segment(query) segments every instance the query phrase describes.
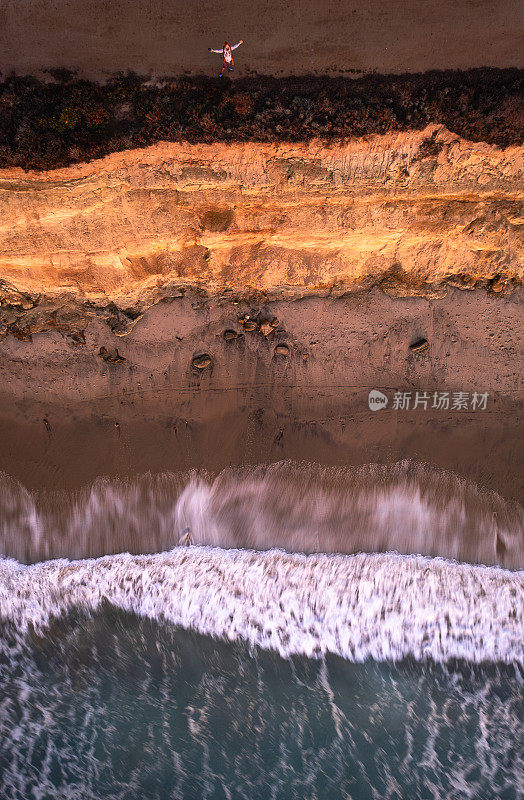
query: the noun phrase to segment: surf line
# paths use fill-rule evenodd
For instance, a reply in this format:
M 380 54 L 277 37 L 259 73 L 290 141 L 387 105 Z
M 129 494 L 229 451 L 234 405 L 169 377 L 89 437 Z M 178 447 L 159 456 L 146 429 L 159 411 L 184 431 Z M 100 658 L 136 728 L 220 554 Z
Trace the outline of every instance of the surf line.
M 51 621 L 74 610 L 94 614 L 107 602 L 124 611 L 222 639 L 247 641 L 251 646 L 274 650 L 284 657 L 299 653 L 317 659 L 329 652 L 355 662 L 368 659 L 396 661 L 408 656 L 439 661 L 460 658 L 475 662 L 494 661 L 524 663 L 524 571 L 512 572 L 496 567 L 475 566 L 446 560 L 394 554 L 314 555 L 291 554 L 281 550 L 258 551 L 182 546 L 168 552 L 134 556 L 126 553 L 82 561 L 56 560 L 27 566 L 10 559 L 0 559 L 0 621 L 23 633 L 31 629 L 43 633 Z

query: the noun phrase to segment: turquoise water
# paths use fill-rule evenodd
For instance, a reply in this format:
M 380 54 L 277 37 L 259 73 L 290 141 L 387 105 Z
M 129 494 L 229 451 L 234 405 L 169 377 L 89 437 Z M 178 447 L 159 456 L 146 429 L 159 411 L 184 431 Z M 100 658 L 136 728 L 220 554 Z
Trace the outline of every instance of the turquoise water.
M 128 482 L 102 479 L 74 494 L 33 494 L 6 476 L 0 476 L 0 800 L 260 800 L 517 800 L 523 797 L 524 683 L 524 572 L 514 570 L 522 565 L 524 516 L 522 508 L 448 474 L 405 462 L 393 466 L 338 470 L 284 463 L 226 471 L 218 476 L 146 475 Z M 193 547 L 176 546 L 185 527 L 191 528 Z
M 261 798 L 333 798 L 500 798 L 516 800 L 523 775 L 518 749 L 524 711 L 522 667 L 511 664 L 472 664 L 460 659 L 444 664 L 407 658 L 396 664 L 367 660 L 360 664 L 329 655 L 317 660 L 295 655 L 288 659 L 242 642 L 225 642 L 126 613 L 107 605 L 90 618 L 77 613 L 52 624 L 44 636 L 15 633 L 11 625 L 3 625 L 0 670 L 1 697 L 0 796 L 20 800 L 35 798 L 185 798 Z

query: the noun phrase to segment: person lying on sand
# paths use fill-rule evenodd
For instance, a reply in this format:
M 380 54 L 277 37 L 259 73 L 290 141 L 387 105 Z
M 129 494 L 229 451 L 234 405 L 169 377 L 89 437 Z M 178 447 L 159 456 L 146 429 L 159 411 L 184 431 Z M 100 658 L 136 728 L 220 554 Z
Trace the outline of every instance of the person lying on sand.
M 243 43 L 243 40 L 241 40 L 236 44 L 231 47 L 227 41 L 224 44 L 222 49 L 216 49 L 208 48 L 208 51 L 211 52 L 223 55 L 223 64 L 222 69 L 219 75 L 221 77 L 227 65 L 229 71 L 233 71 L 232 70 L 234 63 L 232 52 L 235 49 Z

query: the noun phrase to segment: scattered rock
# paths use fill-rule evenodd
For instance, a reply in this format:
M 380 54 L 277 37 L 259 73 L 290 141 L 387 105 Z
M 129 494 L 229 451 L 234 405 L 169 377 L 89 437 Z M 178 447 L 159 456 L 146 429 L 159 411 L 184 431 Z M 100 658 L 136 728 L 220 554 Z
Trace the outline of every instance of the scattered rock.
M 232 329 L 226 329 L 223 333 L 223 337 L 225 341 L 232 341 L 238 338 L 239 336 L 238 332 Z
M 282 344 L 280 344 L 275 347 L 274 352 L 275 356 L 281 356 L 285 357 L 289 356 L 290 352 L 290 349 L 288 345 Z
M 238 321 L 246 331 L 251 332 L 260 331 L 265 336 L 267 336 L 275 330 L 279 324 L 279 320 L 275 317 L 269 320 L 258 315 L 256 317 L 248 314 L 238 316 Z
M 103 360 L 111 364 L 115 364 L 123 362 L 127 360 L 119 353 L 117 348 L 108 348 L 101 346 L 98 354 Z
M 192 367 L 198 370 L 203 370 L 211 366 L 212 366 L 213 362 L 211 356 L 205 353 L 194 357 L 191 363 Z
M 74 331 L 67 334 L 66 339 L 69 344 L 74 347 L 85 345 L 85 335 L 84 331 Z
M 506 287 L 507 283 L 498 276 L 488 283 L 488 291 L 495 293 L 499 293 L 503 291 Z
M 249 332 L 253 332 L 259 329 L 259 324 L 256 320 L 247 319 L 243 324 L 244 329 Z
M 118 308 L 114 303 L 110 303 L 105 311 L 110 314 L 107 321 L 112 332 L 120 337 L 128 335 L 138 320 L 142 316 L 141 312 L 131 309 L 123 310 Z
M 477 279 L 473 276 L 467 275 L 463 273 L 458 273 L 457 275 L 453 275 L 445 277 L 445 283 L 450 286 L 461 289 L 475 289 L 477 285 Z
M 27 330 L 18 326 L 19 325 L 13 324 L 8 327 L 10 332 L 18 341 L 25 342 L 32 342 L 32 337 L 31 333 Z
M 412 352 L 421 353 L 427 351 L 429 348 L 429 343 L 427 339 L 423 338 L 419 339 L 410 344 L 409 348 Z
M 4 281 L 0 281 L 0 307 L 10 307 L 13 309 L 22 310 L 26 311 L 34 308 L 38 303 L 39 297 L 34 298 L 30 295 L 16 290 L 13 286 L 8 284 Z

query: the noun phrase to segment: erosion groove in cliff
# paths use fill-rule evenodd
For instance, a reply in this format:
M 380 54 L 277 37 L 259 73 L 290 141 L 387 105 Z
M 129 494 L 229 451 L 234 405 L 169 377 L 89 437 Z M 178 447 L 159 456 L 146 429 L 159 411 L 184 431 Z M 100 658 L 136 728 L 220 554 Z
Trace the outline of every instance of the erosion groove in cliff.
M 432 125 L 423 131 L 388 135 L 327 146 L 317 142 L 294 144 L 195 145 L 167 143 L 111 155 L 98 161 L 44 173 L 0 170 L 0 297 L 3 332 L 59 328 L 64 314 L 120 315 L 120 333 L 124 333 L 144 309 L 161 299 L 191 292 L 233 299 L 332 296 L 368 290 L 376 285 L 393 294 L 439 296 L 450 286 L 465 288 L 484 287 L 490 292 L 507 294 L 522 281 L 524 147 L 504 149 L 463 141 L 442 127 Z

